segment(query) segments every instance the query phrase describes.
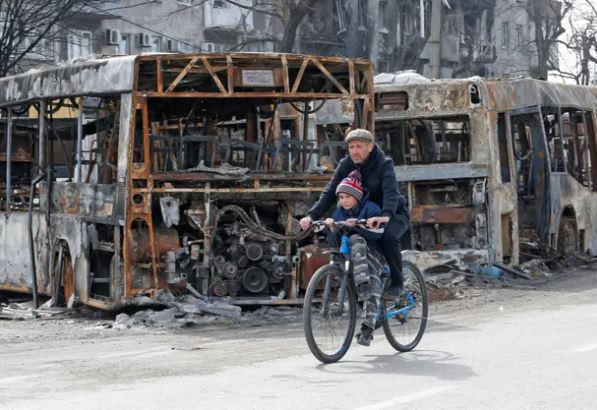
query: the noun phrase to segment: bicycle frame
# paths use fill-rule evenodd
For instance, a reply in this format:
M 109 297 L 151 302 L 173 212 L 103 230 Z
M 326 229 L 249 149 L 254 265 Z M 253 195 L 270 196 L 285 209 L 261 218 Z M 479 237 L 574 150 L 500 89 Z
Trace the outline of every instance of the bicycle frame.
M 350 240 L 347 234 L 343 233 L 341 237 L 341 242 L 339 250 L 333 253 L 330 264 L 339 265 L 344 274 L 340 285 L 340 289 L 338 295 L 338 314 L 342 314 L 344 309 L 344 299 L 346 295 L 346 288 L 349 284 L 348 278 L 352 278 L 352 263 L 350 259 Z M 389 320 L 401 315 L 404 319 L 408 319 L 408 314 L 415 306 L 415 301 L 414 297 L 411 293 L 407 293 L 408 305 L 396 310 L 392 310 L 385 313 L 384 320 Z M 331 282 L 327 281 L 325 286 L 323 297 L 323 302 L 324 309 L 330 306 Z M 381 313 L 381 309 L 378 313 L 378 321 L 382 312 Z M 385 288 L 387 277 L 383 284 L 383 288 Z M 341 260 L 337 260 L 340 255 L 342 256 Z M 385 265 L 384 270 L 388 267 Z

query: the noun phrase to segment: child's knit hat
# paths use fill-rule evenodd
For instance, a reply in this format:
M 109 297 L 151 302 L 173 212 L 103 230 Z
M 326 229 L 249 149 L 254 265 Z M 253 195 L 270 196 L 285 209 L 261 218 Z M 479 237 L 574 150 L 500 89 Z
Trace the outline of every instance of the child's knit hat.
M 355 170 L 351 172 L 350 171 L 349 175 L 340 182 L 336 189 L 336 196 L 340 193 L 344 193 L 348 194 L 352 196 L 360 202 L 363 197 L 363 188 L 361 182 L 361 177 L 360 173 L 356 170 Z

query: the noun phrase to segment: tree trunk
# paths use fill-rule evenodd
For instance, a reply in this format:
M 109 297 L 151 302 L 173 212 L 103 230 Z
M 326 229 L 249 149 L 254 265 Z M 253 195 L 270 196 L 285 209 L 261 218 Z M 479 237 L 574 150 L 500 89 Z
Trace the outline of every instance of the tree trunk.
M 285 9 L 282 14 L 284 17 L 284 32 L 281 44 L 281 52 L 293 52 L 296 40 L 297 31 L 299 26 L 310 9 L 316 6 L 319 0 L 300 0 L 296 3 L 290 0 L 286 0 Z

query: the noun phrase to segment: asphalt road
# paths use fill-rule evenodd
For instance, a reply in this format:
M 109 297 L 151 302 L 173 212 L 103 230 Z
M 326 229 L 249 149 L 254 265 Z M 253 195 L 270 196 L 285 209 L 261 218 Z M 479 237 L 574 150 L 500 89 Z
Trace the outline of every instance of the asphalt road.
M 499 290 L 472 300 L 436 304 L 425 335 L 417 350 L 407 353 L 395 353 L 380 331 L 369 348 L 354 344 L 341 363 L 322 366 L 311 356 L 304 341 L 301 323 L 272 326 L 199 329 L 180 331 L 143 331 L 121 335 L 114 332 L 103 337 L 62 339 L 56 334 L 51 340 L 42 336 L 0 344 L 0 409 L 199 409 L 397 409 L 596 409 L 597 398 L 597 271 L 581 270 L 533 290 Z

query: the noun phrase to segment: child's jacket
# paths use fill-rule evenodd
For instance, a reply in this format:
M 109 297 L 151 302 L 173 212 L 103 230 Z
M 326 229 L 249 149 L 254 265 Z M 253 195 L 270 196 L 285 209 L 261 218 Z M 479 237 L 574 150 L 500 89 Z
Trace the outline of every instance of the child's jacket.
M 334 221 L 345 221 L 352 218 L 359 219 L 367 219 L 372 217 L 381 216 L 381 210 L 377 204 L 367 199 L 369 194 L 365 194 L 360 204 L 348 210 L 338 206 L 331 216 Z M 361 235 L 367 242 L 368 247 L 381 251 L 378 241 L 382 238 L 382 233 L 375 233 L 358 226 L 349 230 L 349 235 L 356 234 Z M 338 229 L 333 232 L 331 232 L 328 228 L 326 232 L 328 242 L 335 248 L 339 247 L 341 234 Z

